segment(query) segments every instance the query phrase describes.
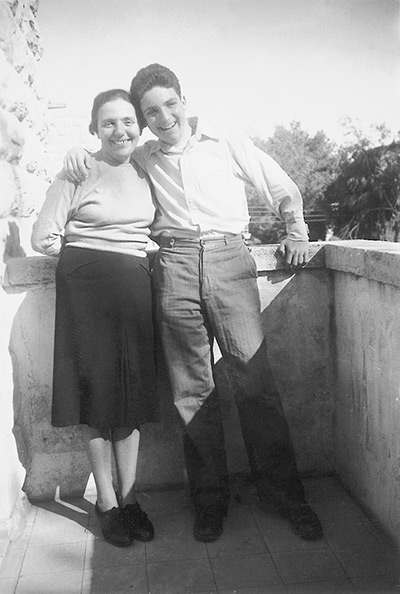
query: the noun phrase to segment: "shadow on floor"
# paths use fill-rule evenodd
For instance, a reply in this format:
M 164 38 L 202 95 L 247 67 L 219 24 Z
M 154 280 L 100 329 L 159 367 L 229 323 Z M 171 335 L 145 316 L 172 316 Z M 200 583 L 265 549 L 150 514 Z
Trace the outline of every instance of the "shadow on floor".
M 32 506 L 24 533 L 10 545 L 0 571 L 0 590 L 2 594 L 270 594 L 390 593 L 400 592 L 399 577 L 399 557 L 391 548 L 375 524 L 367 517 L 333 476 L 304 480 L 309 501 L 321 520 L 324 530 L 324 538 L 314 542 L 303 541 L 293 534 L 288 523 L 270 511 L 259 506 L 251 483 L 241 479 L 232 484 L 232 501 L 222 537 L 215 542 L 206 544 L 194 540 L 192 533 L 193 515 L 187 492 L 183 490 L 140 493 L 140 501 L 155 525 L 156 537 L 151 543 L 134 542 L 133 546 L 121 550 L 103 541 L 94 513 L 95 494 L 78 499 L 52 501 Z

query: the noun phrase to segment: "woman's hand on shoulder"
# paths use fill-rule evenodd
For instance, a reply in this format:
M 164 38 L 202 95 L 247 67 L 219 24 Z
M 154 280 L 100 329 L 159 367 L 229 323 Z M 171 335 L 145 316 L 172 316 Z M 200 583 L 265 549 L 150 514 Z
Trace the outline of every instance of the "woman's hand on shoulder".
M 64 158 L 63 165 L 67 180 L 71 182 L 79 183 L 87 179 L 91 165 L 91 155 L 87 150 L 81 147 L 74 147 L 69 150 Z

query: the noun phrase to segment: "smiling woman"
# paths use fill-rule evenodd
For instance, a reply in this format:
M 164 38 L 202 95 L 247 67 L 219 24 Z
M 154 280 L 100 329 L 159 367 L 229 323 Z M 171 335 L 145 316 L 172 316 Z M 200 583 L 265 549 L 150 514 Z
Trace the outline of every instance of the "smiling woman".
M 110 163 L 121 164 L 129 161 L 133 151 L 137 144 L 140 136 L 140 131 L 135 111 L 127 92 L 122 90 L 116 90 L 114 91 L 107 91 L 98 95 L 94 102 L 92 112 L 92 118 L 89 128 L 90 133 L 97 135 L 101 142 L 101 149 L 98 153 L 99 157 Z
M 82 424 L 86 450 L 97 488 L 96 513 L 105 539 L 117 546 L 129 546 L 133 540 L 151 540 L 154 535 L 153 526 L 136 501 L 135 485 L 140 425 L 158 419 L 157 408 L 149 263 L 145 253 L 155 209 L 146 177 L 130 160 L 139 138 L 139 127 L 134 108 L 126 91 L 114 89 L 100 94 L 94 100 L 89 131 L 100 138 L 102 148 L 90 158 L 90 170 L 86 180 L 79 184 L 69 182 L 62 171 L 48 190 L 46 200 L 33 229 L 32 245 L 35 250 L 53 256 L 60 256 L 56 272 L 56 312 L 53 383 L 52 423 L 56 428 Z M 113 485 L 112 468 L 113 454 L 115 458 L 118 479 L 117 494 Z

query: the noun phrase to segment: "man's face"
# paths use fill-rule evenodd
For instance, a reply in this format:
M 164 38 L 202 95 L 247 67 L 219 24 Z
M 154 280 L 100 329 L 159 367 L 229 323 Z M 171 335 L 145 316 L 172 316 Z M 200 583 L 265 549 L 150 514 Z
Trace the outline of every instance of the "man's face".
M 172 146 L 177 144 L 183 140 L 184 133 L 188 125 L 186 120 L 184 100 L 182 100 L 173 88 L 155 87 L 145 93 L 140 103 L 141 108 L 147 123 L 151 131 L 162 141 L 167 144 Z

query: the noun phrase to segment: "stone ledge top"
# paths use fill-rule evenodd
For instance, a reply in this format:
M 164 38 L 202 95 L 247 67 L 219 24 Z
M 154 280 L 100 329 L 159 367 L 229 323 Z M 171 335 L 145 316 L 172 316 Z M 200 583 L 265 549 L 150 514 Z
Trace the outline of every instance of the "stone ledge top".
M 55 283 L 55 270 L 58 262 L 58 258 L 39 255 L 33 256 L 13 258 L 9 259 L 6 266 L 6 271 L 3 283 L 3 287 L 12 287 L 21 289 L 28 288 L 32 288 L 36 285 L 45 285 Z M 278 245 L 259 245 L 250 247 L 252 254 L 256 261 L 258 272 L 262 272 L 285 269 L 285 265 L 283 259 L 277 252 Z M 306 268 L 318 268 L 325 267 L 324 256 L 324 244 L 318 243 L 310 243 L 310 260 Z
M 347 241 L 342 241 L 326 243 L 325 257 L 326 267 L 332 270 L 349 273 L 375 281 L 400 287 L 400 243 L 366 240 L 349 240 Z
M 270 245 L 261 245 L 249 246 L 257 265 L 257 269 L 259 273 L 263 272 L 286 269 L 285 263 L 283 257 L 277 252 L 279 245 L 277 244 L 272 244 Z M 309 249 L 309 262 L 307 263 L 306 268 L 325 268 L 325 243 L 319 242 L 311 242 Z
M 50 284 L 55 284 L 55 270 L 58 262 L 58 258 L 43 256 L 34 256 L 10 258 L 7 262 L 3 283 L 3 287 L 9 287 L 21 289 Z
M 304 270 L 320 268 L 324 268 L 353 274 L 400 287 L 400 243 L 363 240 L 351 240 L 347 241 L 323 242 L 310 242 L 310 259 Z M 54 284 L 55 270 L 59 259 L 40 255 L 8 259 L 3 286 L 22 290 L 43 285 Z M 286 269 L 283 259 L 277 252 L 278 245 L 258 245 L 249 247 L 256 262 L 259 273 Z

